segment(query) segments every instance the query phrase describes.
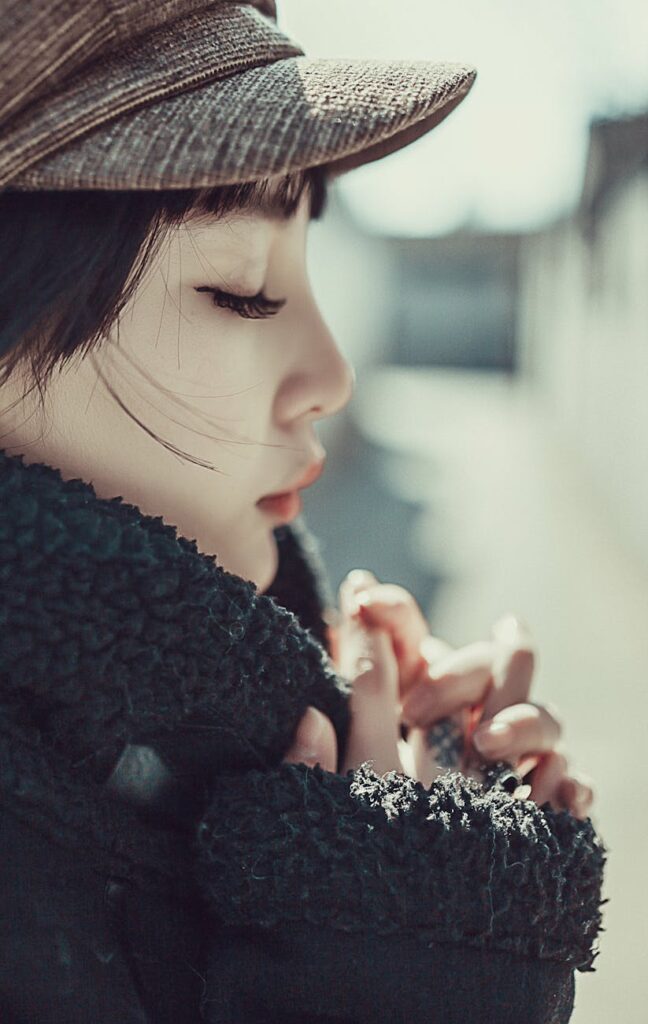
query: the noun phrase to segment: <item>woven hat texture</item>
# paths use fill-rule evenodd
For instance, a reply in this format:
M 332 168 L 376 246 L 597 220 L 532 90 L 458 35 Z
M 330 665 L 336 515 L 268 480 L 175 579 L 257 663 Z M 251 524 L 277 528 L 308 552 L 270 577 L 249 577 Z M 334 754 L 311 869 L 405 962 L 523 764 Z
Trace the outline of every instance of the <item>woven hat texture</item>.
M 277 26 L 274 0 L 238 3 L 225 0 L 85 0 L 5 0 L 0 10 L 0 190 L 197 188 L 252 180 L 326 163 L 333 175 L 383 156 L 407 144 L 437 125 L 467 94 L 477 74 L 470 65 L 429 61 L 312 59 Z

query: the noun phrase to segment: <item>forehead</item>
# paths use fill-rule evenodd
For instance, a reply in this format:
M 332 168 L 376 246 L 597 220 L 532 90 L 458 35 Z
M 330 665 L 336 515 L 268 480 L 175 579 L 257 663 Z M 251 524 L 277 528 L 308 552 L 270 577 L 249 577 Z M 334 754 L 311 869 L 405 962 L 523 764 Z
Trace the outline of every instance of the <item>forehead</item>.
M 271 205 L 274 199 L 266 194 L 259 202 L 250 202 L 244 207 L 238 206 L 225 213 L 187 217 L 172 233 L 170 244 L 172 248 L 171 263 L 179 275 L 201 271 L 219 277 L 225 287 L 247 291 L 254 288 L 267 267 L 269 254 L 278 238 L 292 239 L 301 239 L 308 226 L 310 197 L 305 189 L 298 203 L 296 213 L 284 217 Z M 270 208 L 271 216 L 266 213 Z

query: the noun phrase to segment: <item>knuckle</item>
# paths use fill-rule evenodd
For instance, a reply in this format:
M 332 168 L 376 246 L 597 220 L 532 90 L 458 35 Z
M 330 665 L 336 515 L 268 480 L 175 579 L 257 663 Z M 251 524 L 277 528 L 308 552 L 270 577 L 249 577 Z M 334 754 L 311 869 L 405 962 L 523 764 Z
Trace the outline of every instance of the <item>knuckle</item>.
M 428 633 L 419 644 L 419 653 L 431 666 L 433 662 L 438 661 L 452 652 L 451 646 L 444 641 Z
M 393 584 L 385 584 L 380 587 L 375 589 L 377 599 L 384 602 L 386 611 L 391 614 L 402 618 L 410 616 L 415 606 L 415 601 L 412 595 L 404 588 L 399 585 Z
M 395 583 L 384 583 L 380 585 L 385 595 L 388 595 L 391 601 L 395 603 L 405 603 L 410 604 L 414 603 L 414 599 L 411 593 L 406 588 L 399 584 Z
M 416 602 L 412 594 L 404 588 L 397 585 L 395 585 L 394 595 L 394 599 L 398 607 L 409 611 L 416 606 Z
M 541 703 L 537 702 L 530 702 L 531 705 L 537 709 L 540 718 L 545 727 L 549 728 L 553 736 L 555 743 L 563 737 L 563 730 L 562 717 L 560 711 L 554 703 L 550 702 Z

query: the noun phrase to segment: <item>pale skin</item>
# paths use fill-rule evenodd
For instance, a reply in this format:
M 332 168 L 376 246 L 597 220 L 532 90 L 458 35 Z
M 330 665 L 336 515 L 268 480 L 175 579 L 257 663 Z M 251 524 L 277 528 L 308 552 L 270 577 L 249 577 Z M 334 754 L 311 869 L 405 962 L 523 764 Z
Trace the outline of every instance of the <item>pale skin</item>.
M 6 451 L 57 467 L 65 478 L 91 481 L 99 497 L 120 496 L 146 514 L 160 515 L 228 570 L 267 590 L 275 576 L 279 558 L 272 530 L 279 522 L 255 504 L 260 497 L 281 491 L 325 455 L 314 425 L 342 409 L 353 395 L 354 373 L 324 321 L 309 283 L 306 259 L 310 199 L 306 192 L 295 215 L 285 220 L 242 209 L 210 221 L 189 220 L 171 230 L 166 243 L 120 316 L 119 326 L 98 350 L 71 361 L 49 382 L 42 409 L 35 393 L 24 395 L 19 373 L 0 388 L 0 437 Z M 379 581 L 367 571 L 357 571 L 339 587 L 339 624 L 330 630 L 334 667 L 353 682 L 351 731 L 344 764 L 338 766 L 334 726 L 317 708 L 307 708 L 285 760 L 346 771 L 369 759 L 377 771 L 407 771 L 428 785 L 436 771 L 424 738 L 431 725 L 468 707 L 482 706 L 482 719 L 511 728 L 480 751 L 483 761 L 507 760 L 533 775 L 530 798 L 585 818 L 593 799 L 591 780 L 572 770 L 559 746 L 562 730 L 556 710 L 528 700 L 534 659 L 523 628 L 500 623 L 491 639 L 454 652 L 433 635 L 418 605 L 404 587 Z M 210 286 L 238 295 L 263 294 L 286 301 L 274 315 L 252 320 L 214 304 Z M 128 416 L 109 388 L 133 414 L 170 447 L 163 446 Z M 406 742 L 399 736 L 402 721 L 410 727 Z M 200 465 L 181 457 L 188 451 Z

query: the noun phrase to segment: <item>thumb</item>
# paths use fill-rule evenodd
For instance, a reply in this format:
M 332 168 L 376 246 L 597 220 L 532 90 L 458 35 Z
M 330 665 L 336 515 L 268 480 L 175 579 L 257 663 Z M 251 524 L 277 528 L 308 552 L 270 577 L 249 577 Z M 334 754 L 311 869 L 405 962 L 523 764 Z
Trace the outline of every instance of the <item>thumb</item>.
M 283 763 L 302 763 L 312 767 L 319 763 L 325 771 L 336 772 L 337 760 L 337 739 L 333 725 L 329 718 L 313 706 L 309 706 L 300 721 L 291 747 L 283 759 Z

